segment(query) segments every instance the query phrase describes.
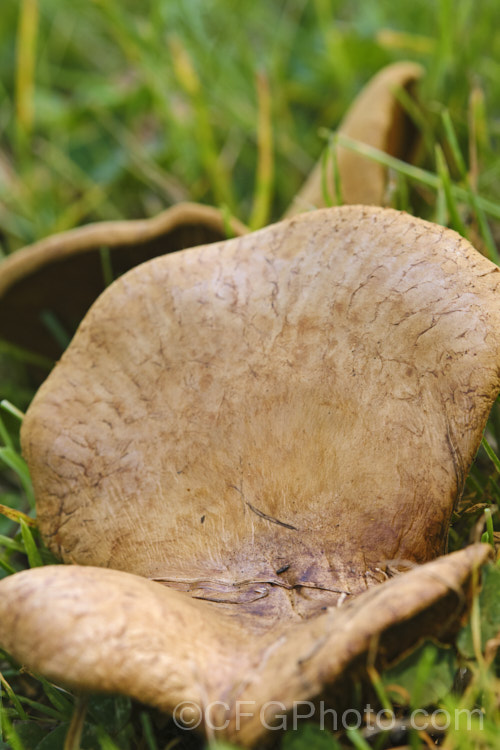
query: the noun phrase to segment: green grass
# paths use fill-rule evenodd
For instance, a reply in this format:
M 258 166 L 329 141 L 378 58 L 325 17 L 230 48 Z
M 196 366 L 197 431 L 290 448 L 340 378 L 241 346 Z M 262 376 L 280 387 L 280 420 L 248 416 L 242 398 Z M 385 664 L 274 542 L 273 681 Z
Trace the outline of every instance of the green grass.
M 457 229 L 497 263 L 500 232 L 500 42 L 497 0 L 418 0 L 412 4 L 381 0 L 290 0 L 270 3 L 188 0 L 71 0 L 3 0 L 0 36 L 0 254 L 8 254 L 41 237 L 91 221 L 149 216 L 184 198 L 209 203 L 237 216 L 254 229 L 280 217 L 326 144 L 358 89 L 383 65 L 403 58 L 421 62 L 427 71 L 418 103 L 408 110 L 423 134 L 419 164 L 409 166 L 339 136 L 338 143 L 368 153 L 391 169 L 394 206 Z M 188 735 L 178 741 L 167 718 L 123 698 L 92 697 L 89 704 L 35 675 L 23 673 L 1 653 L 0 717 L 4 738 L 0 748 L 62 748 L 69 727 L 78 736 L 78 721 L 83 721 L 82 747 L 135 748 L 195 747 Z M 496 747 L 500 694 L 498 659 L 484 649 L 496 617 L 493 595 L 476 601 L 469 630 L 459 636 L 459 651 L 430 646 L 396 674 L 372 676 L 379 703 L 404 717 L 405 707 L 483 707 L 484 728 L 449 730 L 443 746 L 451 750 Z M 33 496 L 27 470 L 19 454 L 18 414 L 8 406 L 1 409 L 0 503 L 14 510 L 9 519 L 0 514 L 0 577 L 51 560 L 30 520 L 34 516 Z M 495 543 L 500 499 L 500 404 L 496 404 L 449 534 L 451 551 L 484 534 Z M 0 342 L 0 396 L 24 411 L 33 394 L 22 367 L 37 356 Z M 336 738 L 306 726 L 284 738 L 285 749 L 368 746 L 360 729 L 337 733 Z M 413 731 L 408 740 L 412 748 L 425 747 L 423 736 Z M 469 676 L 457 686 L 457 670 L 467 667 Z M 375 747 L 389 747 L 392 740 L 378 737 Z M 391 692 L 389 677 L 402 687 L 399 693 Z

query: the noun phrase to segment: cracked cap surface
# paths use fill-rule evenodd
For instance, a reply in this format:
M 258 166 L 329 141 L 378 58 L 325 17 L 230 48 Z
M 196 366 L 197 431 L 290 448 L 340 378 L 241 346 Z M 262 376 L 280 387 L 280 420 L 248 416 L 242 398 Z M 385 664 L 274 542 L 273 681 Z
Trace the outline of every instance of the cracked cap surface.
M 91 308 L 66 353 L 34 399 L 23 425 L 21 444 L 33 476 L 40 527 L 49 547 L 66 562 L 114 568 L 154 579 L 225 608 L 271 616 L 305 616 L 386 578 L 386 561 L 426 562 L 444 551 L 449 520 L 499 387 L 500 271 L 454 232 L 390 209 L 343 207 L 311 212 L 247 236 L 151 260 L 117 280 Z

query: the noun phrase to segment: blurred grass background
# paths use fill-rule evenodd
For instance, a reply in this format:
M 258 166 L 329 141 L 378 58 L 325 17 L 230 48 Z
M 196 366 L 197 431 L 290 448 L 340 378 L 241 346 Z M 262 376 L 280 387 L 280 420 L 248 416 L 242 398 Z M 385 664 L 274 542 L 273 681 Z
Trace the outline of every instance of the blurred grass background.
M 404 58 L 422 63 L 427 72 L 420 88 L 421 106 L 415 114 L 425 137 L 420 165 L 434 173 L 443 174 L 435 146 L 441 143 L 454 182 L 465 183 L 445 129 L 446 116 L 453 123 L 471 187 L 500 207 L 500 10 L 497 0 L 415 0 L 413 4 L 383 0 L 284 0 L 272 2 L 210 0 L 0 0 L 0 256 L 52 233 L 93 221 L 150 216 L 181 200 L 195 200 L 225 208 L 255 229 L 281 217 L 325 145 L 322 128 L 334 129 L 363 84 L 384 65 Z M 2 661 L 3 726 L 10 738 L 0 748 L 62 749 L 73 707 L 74 698 Z M 195 747 L 193 737 L 177 737 L 165 718 L 122 699 L 92 699 L 82 747 Z M 490 542 L 498 535 L 495 508 L 500 498 L 498 468 L 483 450 L 478 456 L 450 536 L 450 548 L 460 547 L 487 527 Z M 455 699 L 487 707 L 486 731 L 456 733 L 444 743 L 447 748 L 496 747 L 500 689 L 497 677 L 481 661 L 468 663 L 469 681 Z M 29 479 L 16 451 L 18 421 L 4 409 L 0 503 L 33 515 Z M 2 517 L 0 521 L 0 576 L 39 562 L 37 531 Z M 33 394 L 19 361 L 0 348 L 0 394 L 24 410 Z M 438 192 L 419 192 L 418 213 L 434 220 L 449 221 Z M 496 404 L 487 433 L 494 450 L 500 447 L 500 413 Z M 476 234 L 479 245 L 500 237 L 496 222 Z M 326 747 L 321 740 L 296 736 L 294 747 Z M 363 739 L 353 734 L 341 741 L 366 750 Z M 410 737 L 411 747 L 428 746 L 428 740 L 415 733 Z M 465 221 L 474 207 L 457 206 Z M 403 206 L 412 211 L 411 193 Z M 376 746 L 390 747 L 387 737 Z
M 413 4 L 368 0 L 292 0 L 268 3 L 189 0 L 71 0 L 3 0 L 0 33 L 0 219 L 4 254 L 51 233 L 94 220 L 148 216 L 177 201 L 188 199 L 227 206 L 246 223 L 251 219 L 255 196 L 259 110 L 263 88 L 268 88 L 274 147 L 274 179 L 263 221 L 276 219 L 288 205 L 325 143 L 318 135 L 320 126 L 335 127 L 363 83 L 385 64 L 402 58 L 420 61 L 428 71 L 422 87 L 428 131 L 439 128 L 439 111 L 448 107 L 462 143 L 466 142 L 471 109 L 481 110 L 476 138 L 481 148 L 480 190 L 497 198 L 500 163 L 493 146 L 500 127 L 500 57 L 499 12 L 496 0 L 418 1 Z

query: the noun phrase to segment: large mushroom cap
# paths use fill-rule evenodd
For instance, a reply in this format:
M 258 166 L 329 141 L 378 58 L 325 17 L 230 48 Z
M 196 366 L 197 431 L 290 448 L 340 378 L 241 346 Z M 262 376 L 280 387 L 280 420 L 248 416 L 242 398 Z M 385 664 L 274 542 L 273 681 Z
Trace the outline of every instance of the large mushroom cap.
M 247 236 L 154 259 L 119 278 L 93 305 L 61 360 L 37 394 L 23 423 L 22 444 L 34 481 L 40 528 L 52 551 L 78 567 L 22 574 L 0 584 L 5 609 L 34 613 L 18 646 L 0 624 L 0 642 L 19 657 L 55 678 L 85 687 L 121 690 L 172 711 L 179 695 L 228 701 L 230 715 L 240 694 L 259 701 L 311 697 L 336 680 L 376 634 L 402 626 L 387 652 L 392 656 L 422 633 L 447 631 L 448 617 L 435 615 L 438 600 L 463 605 L 458 592 L 487 553 L 481 546 L 429 564 L 355 598 L 357 594 L 390 576 L 400 562 L 425 563 L 444 551 L 449 520 L 499 388 L 500 338 L 499 270 L 453 232 L 391 209 L 345 207 L 308 213 Z M 131 687 L 130 671 L 144 649 L 150 664 L 158 664 L 153 689 Z M 109 619 L 113 635 L 97 642 L 114 677 L 104 680 L 93 651 L 77 646 L 91 632 L 104 633 Z M 52 657 L 54 638 L 36 635 L 38 648 L 30 650 L 31 639 L 48 616 L 71 658 Z M 254 721 L 238 738 L 246 743 L 255 741 L 265 728 Z M 128 677 L 120 677 L 117 661 L 129 655 Z M 171 666 L 179 642 L 184 643 L 179 669 Z M 166 635 L 150 640 L 164 618 Z M 327 618 L 324 609 L 345 602 Z M 120 613 L 129 611 L 129 631 Z M 132 573 L 166 585 L 133 578 Z
M 234 219 L 228 219 L 226 226 L 222 212 L 212 207 L 191 203 L 182 203 L 166 210 L 154 218 L 141 220 L 100 222 L 51 236 L 16 252 L 0 263 L 0 336 L 12 343 L 47 357 L 58 359 L 61 353 L 60 345 L 44 321 L 44 316 L 48 311 L 69 335 L 73 333 L 92 303 L 107 286 L 100 255 L 102 249 L 108 249 L 112 275 L 116 277 L 138 264 L 157 256 L 189 247 L 225 239 L 228 231 L 234 234 L 242 234 L 245 230 L 242 224 Z M 34 371 L 35 380 L 43 379 L 45 373 Z
M 498 386 L 500 330 L 499 271 L 455 233 L 392 210 L 346 207 L 315 212 L 244 237 L 155 259 L 118 279 L 91 309 L 62 360 L 35 397 L 22 428 L 23 450 L 33 475 L 40 528 L 51 549 L 65 561 L 116 568 L 196 590 L 201 597 L 206 586 L 239 587 L 232 597 L 246 599 L 261 580 L 278 597 L 274 583 L 291 585 L 297 604 L 319 587 L 346 594 L 363 590 L 386 560 L 405 559 L 421 563 L 443 552 L 451 511 L 477 447 Z
M 339 132 L 353 139 L 372 146 L 393 156 L 406 160 L 412 156 L 417 138 L 416 129 L 397 97 L 398 88 L 411 94 L 424 71 L 421 66 L 412 62 L 399 62 L 384 67 L 368 82 L 353 102 L 339 126 Z M 337 152 L 337 166 L 341 192 L 341 202 L 346 204 L 386 205 L 387 170 L 382 166 L 344 147 L 338 147 Z M 288 217 L 300 212 L 325 207 L 324 182 L 325 166 L 321 157 L 286 213 Z M 329 196 L 335 197 L 334 171 L 332 165 L 328 165 L 326 171 L 326 183 Z

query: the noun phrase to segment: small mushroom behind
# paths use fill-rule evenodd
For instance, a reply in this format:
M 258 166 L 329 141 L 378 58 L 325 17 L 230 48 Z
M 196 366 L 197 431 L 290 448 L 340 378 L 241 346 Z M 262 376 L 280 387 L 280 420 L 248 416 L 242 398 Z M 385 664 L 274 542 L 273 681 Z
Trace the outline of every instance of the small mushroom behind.
M 190 203 L 181 203 L 150 219 L 140 220 L 103 222 L 89 225 L 49 237 L 16 252 L 0 263 L 0 337 L 31 352 L 57 360 L 64 349 L 54 336 L 43 317 L 49 314 L 70 338 L 92 303 L 104 289 L 106 285 L 100 253 L 103 249 L 109 252 L 112 275 L 116 277 L 138 264 L 157 256 L 189 247 L 225 239 L 228 231 L 235 236 L 245 232 L 244 226 L 235 219 L 229 219 L 226 225 L 221 211 L 207 206 Z M 35 384 L 45 378 L 46 372 L 32 366 L 31 370 Z
M 308 213 L 246 236 L 153 259 L 121 277 L 96 300 L 69 347 L 30 405 L 22 430 L 23 451 L 33 476 L 40 530 L 52 551 L 72 567 L 29 571 L 0 582 L 0 644 L 32 668 L 85 689 L 118 690 L 171 711 L 178 699 L 228 703 L 226 734 L 242 744 L 255 743 L 266 729 L 258 720 L 258 709 L 268 700 L 290 702 L 329 693 L 374 637 L 381 636 L 382 651 L 391 659 L 424 635 L 449 633 L 464 605 L 471 573 L 488 555 L 486 547 L 476 546 L 387 580 L 403 567 L 426 563 L 444 552 L 451 513 L 481 439 L 488 414 L 500 388 L 500 271 L 454 232 L 390 209 L 347 206 Z M 256 700 L 255 715 L 236 730 L 234 715 L 237 700 Z M 130 676 L 141 662 L 151 671 L 150 686 L 132 685 Z M 14 638 L 11 625 L 16 615 L 27 626 Z M 81 647 L 91 632 L 98 634 L 94 649 Z
M 409 62 L 400 62 L 385 67 L 369 81 L 354 101 L 339 127 L 339 131 L 353 139 L 372 146 L 404 160 L 410 159 L 415 146 L 417 133 L 415 127 L 395 95 L 395 91 L 401 87 L 411 94 L 424 71 L 420 65 Z M 337 165 L 342 194 L 342 204 L 361 204 L 382 206 L 386 204 L 386 193 L 387 173 L 384 167 L 340 145 L 337 149 Z M 321 158 L 294 199 L 284 217 L 289 217 L 301 212 L 325 206 L 323 183 L 324 166 Z M 334 198 L 335 190 L 332 165 L 329 161 L 326 174 L 328 193 Z

